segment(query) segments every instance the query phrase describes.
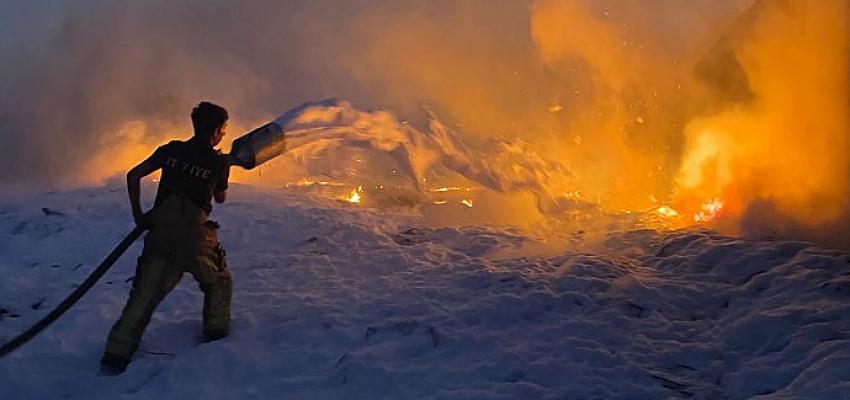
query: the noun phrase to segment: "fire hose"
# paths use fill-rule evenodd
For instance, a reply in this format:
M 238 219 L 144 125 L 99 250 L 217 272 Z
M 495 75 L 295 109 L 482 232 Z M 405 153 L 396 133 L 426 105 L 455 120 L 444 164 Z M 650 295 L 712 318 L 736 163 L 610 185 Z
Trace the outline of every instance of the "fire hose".
M 55 321 L 85 295 L 130 246 L 141 236 L 145 229 L 137 226 L 121 241 L 80 286 L 75 289 L 71 294 L 49 313 L 30 328 L 2 346 L 0 350 L 0 357 L 5 356 L 29 341 Z M 229 158 L 229 162 L 249 170 L 283 153 L 286 147 L 285 135 L 279 123 L 272 122 L 262 126 L 236 139 L 233 143 Z
M 69 309 L 84 295 L 92 288 L 95 284 L 114 264 L 133 242 L 139 238 L 144 231 L 142 227 L 136 227 L 124 238 L 87 278 L 84 282 L 77 287 L 74 291 L 49 313 L 30 328 L 2 346 L 0 349 L 0 357 L 3 357 L 29 341 L 39 333 L 50 325 Z

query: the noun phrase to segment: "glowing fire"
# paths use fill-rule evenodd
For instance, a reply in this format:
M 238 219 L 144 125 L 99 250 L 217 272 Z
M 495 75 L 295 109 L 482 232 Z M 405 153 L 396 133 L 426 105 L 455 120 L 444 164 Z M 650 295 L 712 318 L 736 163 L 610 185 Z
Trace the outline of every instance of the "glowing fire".
M 440 188 L 430 189 L 431 192 L 436 193 L 454 192 L 459 191 L 464 191 L 464 188 L 456 187 L 438 187 Z M 470 188 L 465 188 L 465 191 L 470 191 Z
M 700 209 L 694 216 L 694 222 L 707 222 L 712 220 L 716 218 L 724 207 L 724 203 L 721 199 L 717 198 L 713 198 L 703 203 Z
M 464 196 L 472 195 L 473 188 L 469 187 L 446 186 L 444 187 L 439 187 L 427 189 L 428 192 L 438 194 L 436 197 L 431 200 L 432 204 L 437 205 L 444 205 L 450 203 L 456 204 L 457 202 L 466 207 L 473 208 L 473 198 L 469 197 L 459 197 Z M 469 193 L 466 195 L 457 195 L 458 192 L 462 193 L 464 192 Z
M 362 199 L 362 192 L 363 194 L 362 186 L 358 186 L 357 188 L 351 191 L 346 199 L 348 202 L 353 203 L 360 203 Z
M 671 218 L 673 218 L 679 216 L 679 213 L 674 209 L 668 206 L 661 206 L 656 209 L 656 213 L 664 217 Z
M 322 186 L 329 186 L 334 187 L 343 186 L 343 183 L 326 181 L 315 181 L 307 178 L 294 182 L 288 182 L 284 185 L 288 188 L 293 187 L 299 187 Z
M 448 43 L 424 41 L 429 36 L 409 28 L 420 24 L 397 23 L 394 35 L 381 35 L 362 52 L 378 65 L 399 49 L 439 48 L 439 52 L 413 51 L 393 73 L 375 82 L 391 90 L 390 98 L 404 99 L 410 86 L 449 121 L 458 121 L 457 133 L 479 142 L 493 132 L 517 133 L 530 150 L 543 151 L 544 159 L 569 159 L 574 179 L 537 165 L 521 149 L 504 153 L 530 163 L 481 174 L 447 187 L 427 187 L 421 171 L 447 156 L 410 141 L 402 149 L 410 159 L 406 169 L 392 171 L 393 176 L 415 169 L 416 190 L 426 187 L 427 193 L 414 197 L 440 205 L 475 207 L 481 215 L 493 202 L 491 197 L 474 197 L 482 181 L 504 191 L 526 190 L 576 201 L 576 205 L 557 209 L 576 209 L 585 198 L 609 210 L 647 210 L 673 224 L 707 223 L 722 218 L 731 226 L 741 213 L 762 210 L 791 218 L 793 222 L 822 224 L 846 218 L 850 182 L 847 178 L 850 108 L 847 98 L 848 76 L 848 0 L 744 1 L 722 3 L 760 3 L 738 21 L 739 11 L 694 12 L 697 6 L 655 7 L 648 13 L 641 2 L 616 2 L 610 13 L 589 1 L 536 0 L 529 10 L 531 20 L 523 23 L 524 44 L 532 44 L 534 58 L 528 59 L 500 49 L 463 58 L 467 37 Z M 90 162 L 85 170 L 101 177 L 128 168 L 148 154 L 153 143 L 166 135 L 153 136 L 145 123 L 128 121 L 101 149 L 121 145 L 127 152 L 108 152 Z M 318 175 L 285 186 L 307 187 L 340 202 L 365 203 L 363 187 L 351 185 L 357 181 L 370 188 L 370 205 L 379 204 L 380 195 L 394 189 L 396 180 L 374 187 L 367 178 L 338 184 Z M 395 143 L 396 126 L 389 116 L 386 126 L 373 122 L 383 135 L 371 139 L 376 143 Z M 473 164 L 477 157 L 462 146 L 445 151 L 459 165 Z M 670 35 L 687 24 L 666 16 L 695 16 L 702 28 L 681 30 L 694 36 Z M 434 119 L 432 137 L 450 142 L 447 128 Z M 307 146 L 278 160 L 278 165 L 303 158 L 292 154 L 308 154 Z M 502 165 L 501 161 L 487 159 L 485 165 Z M 666 29 L 657 23 L 676 20 Z M 768 208 L 751 208 L 766 202 Z M 327 142 L 315 142 L 317 150 Z
M 847 1 L 800 1 L 788 2 L 763 2 L 754 9 L 756 18 L 741 26 L 747 33 L 724 45 L 734 49 L 739 66 L 746 74 L 745 85 L 752 97 L 712 115 L 693 119 L 685 127 L 686 145 L 677 179 L 677 204 L 698 205 L 697 199 L 710 199 L 694 210 L 693 220 L 698 223 L 716 219 L 719 213 L 731 220 L 748 212 L 750 206 L 757 202 L 769 205 L 772 223 L 788 220 L 795 225 L 826 226 L 845 217 L 848 191 L 847 168 L 848 120 L 847 83 L 848 52 Z

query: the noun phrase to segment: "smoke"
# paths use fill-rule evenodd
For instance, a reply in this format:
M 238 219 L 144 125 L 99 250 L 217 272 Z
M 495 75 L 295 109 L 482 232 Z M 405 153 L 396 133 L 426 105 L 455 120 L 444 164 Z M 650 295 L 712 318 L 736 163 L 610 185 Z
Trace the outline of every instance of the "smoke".
M 557 115 L 555 125 L 560 137 L 554 144 L 585 178 L 581 190 L 589 197 L 602 199 L 610 208 L 635 209 L 650 207 L 659 200 L 666 200 L 681 152 L 681 128 L 694 111 L 691 69 L 696 59 L 738 9 L 736 2 L 624 1 L 552 1 L 535 2 L 532 17 L 532 35 L 539 49 L 541 59 L 550 71 L 566 80 L 577 76 L 568 85 L 569 91 L 558 95 L 556 103 L 565 110 Z
M 151 149 L 169 138 L 190 136 L 189 109 L 200 100 L 208 99 L 226 106 L 233 116 L 231 134 L 237 134 L 309 99 L 340 97 L 368 107 L 389 107 L 421 118 L 420 105 L 444 94 L 420 88 L 421 81 L 407 81 L 404 75 L 391 76 L 411 66 L 410 60 L 428 53 L 433 65 L 444 55 L 454 58 L 457 66 L 466 59 L 484 63 L 488 47 L 502 56 L 492 62 L 506 61 L 521 45 L 500 49 L 512 33 L 522 32 L 527 23 L 527 7 L 522 1 L 502 6 L 448 1 L 396 3 L 365 0 L 342 2 L 328 0 L 308 2 L 253 1 L 249 3 L 224 1 L 171 1 L 119 2 L 91 0 L 87 1 L 41 1 L 4 4 L 0 17 L 0 48 L 4 55 L 0 100 L 0 146 L 9 150 L 0 163 L 0 182 L 57 185 L 95 182 L 138 162 L 147 152 L 115 154 L 115 145 Z M 389 55 L 382 53 L 386 37 L 412 41 L 409 46 Z M 432 86 L 470 78 L 459 71 Z M 454 54 L 439 54 L 440 48 Z
M 0 160 L 0 184 L 56 186 L 95 183 L 133 166 L 165 140 L 190 136 L 189 110 L 200 100 L 212 100 L 231 110 L 230 139 L 272 119 L 283 111 L 309 100 L 345 98 L 357 109 L 386 109 L 395 122 L 433 133 L 435 120 L 442 129 L 460 134 L 464 147 L 450 150 L 458 166 L 471 165 L 484 154 L 506 166 L 524 153 L 539 155 L 539 169 L 558 164 L 570 172 L 526 171 L 528 184 L 504 186 L 505 176 L 469 173 L 480 185 L 498 190 L 536 190 L 593 203 L 612 210 L 642 210 L 669 203 L 687 220 L 707 201 L 725 205 L 719 227 L 748 232 L 822 232 L 846 219 L 847 169 L 847 1 L 664 0 L 400 1 L 375 0 L 288 2 L 257 0 L 249 2 L 152 0 L 141 2 L 43 0 L 0 5 L 0 75 L 0 147 L 7 150 Z M 432 153 L 408 155 L 426 165 Z M 269 180 L 238 173 L 235 177 L 261 183 Z M 488 170 L 510 175 L 510 169 L 493 167 Z M 416 179 L 429 178 L 416 166 Z M 502 157 L 491 153 L 501 143 Z
M 807 238 L 834 245 L 849 246 L 844 231 L 850 216 L 848 212 L 850 168 L 850 71 L 850 1 L 770 1 L 756 4 L 720 42 L 712 58 L 732 53 L 731 65 L 742 72 L 735 87 L 745 87 L 750 94 L 709 115 L 690 121 L 685 130 L 687 141 L 682 167 L 677 179 L 680 201 L 686 203 L 694 197 L 723 199 L 727 206 L 726 227 L 734 231 L 739 221 L 742 233 L 759 236 Z
M 0 166 L 0 182 L 33 182 L 53 185 L 91 182 L 126 168 L 145 155 L 116 157 L 98 155 L 122 142 L 148 149 L 169 137 L 190 135 L 187 113 L 198 100 L 209 99 L 228 107 L 234 117 L 233 133 L 260 123 L 306 100 L 339 96 L 363 107 L 388 107 L 414 123 L 428 122 L 420 106 L 427 104 L 450 125 L 472 139 L 500 136 L 531 138 L 543 148 L 573 143 L 576 134 L 591 140 L 596 136 L 588 122 L 586 132 L 573 129 L 566 133 L 561 127 L 590 110 L 594 100 L 575 100 L 574 91 L 593 86 L 592 71 L 570 72 L 575 65 L 552 65 L 548 47 L 535 26 L 550 2 L 541 2 L 532 8 L 524 1 L 492 3 L 444 1 L 428 2 L 333 1 L 299 2 L 158 1 L 132 2 L 54 0 L 6 4 L 0 16 L 0 48 L 5 56 L 0 68 L 4 77 L 0 105 L 0 143 L 11 150 Z M 622 15 L 620 21 L 647 18 L 656 21 L 668 18 L 653 11 L 668 8 L 688 9 L 667 0 L 649 6 L 644 16 Z M 565 16 L 562 33 L 576 36 L 593 32 L 570 31 L 571 24 L 602 17 L 601 12 L 592 16 Z M 707 1 L 694 9 L 724 9 Z M 692 26 L 701 19 L 692 14 L 685 26 Z M 597 2 L 570 2 L 596 9 Z M 567 109 L 563 113 L 551 113 L 553 105 Z M 602 71 L 603 79 L 610 79 L 611 71 Z M 616 17 L 620 2 L 610 8 Z M 550 156 L 566 156 L 556 149 Z M 651 31 L 652 22 L 639 29 Z M 581 52 L 575 58 L 592 56 Z M 639 9 L 637 1 L 628 8 Z M 101 157 L 92 167 L 91 159 Z M 588 43 L 598 38 L 586 36 Z
M 4 77 L 0 105 L 0 145 L 8 151 L 0 166 L 0 181 L 55 185 L 93 182 L 132 165 L 167 138 L 191 136 L 188 114 L 194 104 L 208 98 L 228 107 L 235 116 L 237 133 L 241 124 L 259 121 L 310 96 L 325 96 L 336 91 L 355 93 L 349 80 L 331 72 L 354 40 L 336 29 L 357 6 L 335 2 L 309 3 L 252 2 L 250 6 L 224 1 L 196 2 L 147 1 L 141 2 L 83 1 L 46 1 L 3 5 L 0 22 L 3 29 L 0 47 L 5 55 L 0 70 Z M 146 150 L 131 154 L 114 151 L 124 146 L 137 146 Z

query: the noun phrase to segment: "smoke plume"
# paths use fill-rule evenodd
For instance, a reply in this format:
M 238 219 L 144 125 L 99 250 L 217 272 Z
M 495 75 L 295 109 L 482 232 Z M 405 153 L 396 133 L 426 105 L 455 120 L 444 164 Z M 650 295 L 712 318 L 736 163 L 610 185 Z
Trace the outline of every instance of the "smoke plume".
M 424 132 L 435 122 L 461 137 L 468 160 L 494 140 L 516 144 L 557 165 L 569 165 L 569 173 L 528 173 L 548 181 L 532 187 L 566 187 L 570 195 L 612 210 L 645 210 L 664 204 L 674 206 L 689 224 L 705 203 L 724 207 L 716 226 L 733 231 L 816 237 L 847 220 L 848 170 L 848 1 L 778 0 L 636 0 L 436 1 L 320 0 L 307 2 L 251 1 L 169 1 L 45 0 L 0 5 L 0 75 L 0 146 L 7 151 L 0 160 L 0 181 L 3 185 L 60 186 L 96 183 L 139 162 L 160 143 L 192 134 L 188 113 L 199 100 L 211 100 L 231 110 L 230 139 L 306 101 L 340 97 L 359 109 L 381 109 Z

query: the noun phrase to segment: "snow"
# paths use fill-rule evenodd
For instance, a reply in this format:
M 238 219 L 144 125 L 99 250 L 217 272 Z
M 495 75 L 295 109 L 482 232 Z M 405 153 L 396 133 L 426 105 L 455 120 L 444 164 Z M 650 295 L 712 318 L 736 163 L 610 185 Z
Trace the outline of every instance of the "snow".
M 202 295 L 189 275 L 159 307 L 127 372 L 115 377 L 98 376 L 99 360 L 108 331 L 126 300 L 140 246 L 137 242 L 85 298 L 32 342 L 0 360 L 0 399 L 234 398 L 339 399 L 483 399 L 850 398 L 850 271 L 846 254 L 794 241 L 758 241 L 728 237 L 697 228 L 667 232 L 644 229 L 611 229 L 596 247 L 568 247 L 545 253 L 533 251 L 540 235 L 502 226 L 437 226 L 413 210 L 381 210 L 325 199 L 303 192 L 234 185 L 228 203 L 216 206 L 212 217 L 222 223 L 221 237 L 235 281 L 233 334 L 218 342 L 200 343 Z M 115 184 L 34 195 L 4 201 L 0 209 L 0 337 L 5 342 L 43 316 L 81 282 L 131 227 L 125 189 Z M 144 190 L 149 202 L 154 188 L 148 183 Z

